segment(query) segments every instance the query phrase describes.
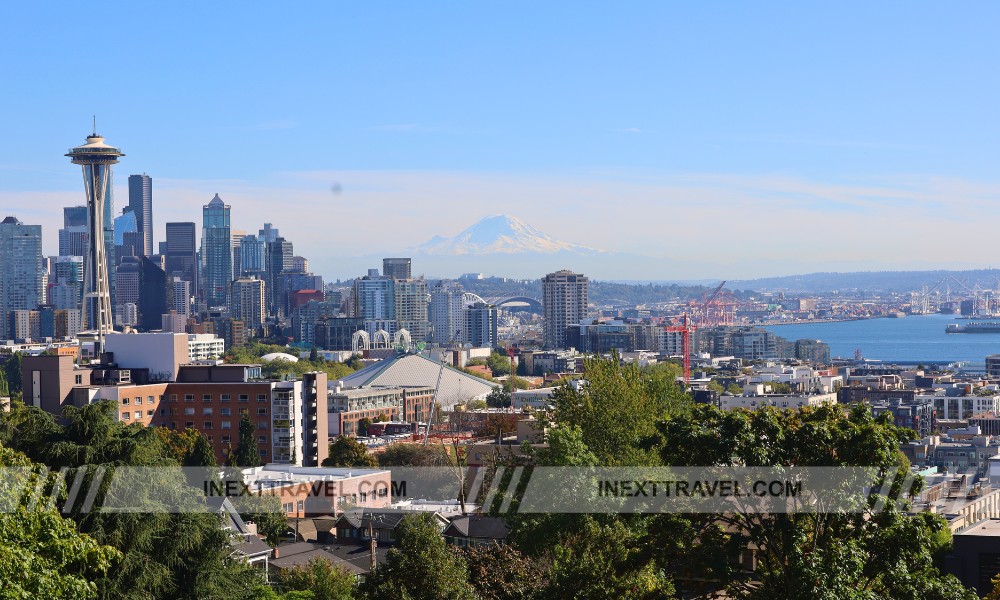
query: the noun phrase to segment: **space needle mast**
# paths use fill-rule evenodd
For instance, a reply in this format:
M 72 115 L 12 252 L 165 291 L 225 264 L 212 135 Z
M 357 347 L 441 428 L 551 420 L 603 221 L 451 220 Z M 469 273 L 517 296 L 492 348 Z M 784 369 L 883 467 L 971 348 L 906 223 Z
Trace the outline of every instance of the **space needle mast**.
M 71 149 L 67 154 L 73 164 L 81 165 L 87 199 L 88 217 L 87 247 L 84 265 L 83 303 L 81 313 L 83 329 L 95 331 L 97 342 L 95 357 L 104 350 L 104 335 L 113 332 L 113 317 L 110 299 L 108 249 L 105 238 L 105 213 L 113 200 L 113 166 L 123 154 L 119 149 L 106 144 L 103 137 L 96 133 L 96 118 L 94 132 L 86 138 L 86 144 Z

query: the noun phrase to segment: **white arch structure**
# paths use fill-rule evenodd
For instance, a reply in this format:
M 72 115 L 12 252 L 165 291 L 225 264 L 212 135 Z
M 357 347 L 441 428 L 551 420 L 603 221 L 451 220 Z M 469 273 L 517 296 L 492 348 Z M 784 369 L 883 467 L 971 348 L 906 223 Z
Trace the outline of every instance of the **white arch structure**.
M 356 353 L 361 351 L 370 349 L 371 345 L 370 335 L 365 330 L 358 330 L 352 336 L 352 351 Z
M 379 329 L 373 334 L 371 342 L 371 347 L 375 349 L 383 349 L 391 347 L 391 339 L 389 333 L 383 329 Z
M 395 333 L 394 340 L 394 346 L 401 347 L 405 350 L 409 350 L 412 345 L 412 341 L 410 333 L 405 329 L 400 329 Z

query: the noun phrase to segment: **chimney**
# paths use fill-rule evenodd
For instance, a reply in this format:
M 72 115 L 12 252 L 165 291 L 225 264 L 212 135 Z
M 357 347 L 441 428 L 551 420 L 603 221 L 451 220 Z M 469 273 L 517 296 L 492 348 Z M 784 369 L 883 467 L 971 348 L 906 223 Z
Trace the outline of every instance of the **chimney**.
M 279 557 L 279 548 L 275 547 L 273 550 L 273 559 L 278 559 Z

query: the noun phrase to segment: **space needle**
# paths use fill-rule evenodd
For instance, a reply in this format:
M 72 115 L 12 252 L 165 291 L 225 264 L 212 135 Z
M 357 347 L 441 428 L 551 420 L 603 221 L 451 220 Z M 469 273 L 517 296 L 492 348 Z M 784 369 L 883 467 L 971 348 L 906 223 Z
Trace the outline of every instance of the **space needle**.
M 66 155 L 71 158 L 71 162 L 82 166 L 84 184 L 87 198 L 88 218 L 87 248 L 84 264 L 83 304 L 81 314 L 83 329 L 93 331 L 96 335 L 95 357 L 104 349 L 104 335 L 113 332 L 113 315 L 111 306 L 108 259 L 104 233 L 105 212 L 107 204 L 113 197 L 113 166 L 123 154 L 120 150 L 105 143 L 104 138 L 96 133 L 96 118 L 94 132 L 86 138 L 86 144 L 71 149 Z

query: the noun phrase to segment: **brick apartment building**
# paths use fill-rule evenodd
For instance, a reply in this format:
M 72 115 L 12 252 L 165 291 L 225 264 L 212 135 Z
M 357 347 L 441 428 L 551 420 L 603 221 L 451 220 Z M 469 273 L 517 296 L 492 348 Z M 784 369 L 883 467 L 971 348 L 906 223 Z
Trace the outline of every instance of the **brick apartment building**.
M 332 436 L 345 435 L 358 436 L 359 424 L 362 419 L 390 421 L 401 421 L 409 423 L 420 422 L 428 420 L 434 397 L 434 387 L 372 387 L 342 390 L 330 389 L 329 396 L 328 432 Z
M 167 382 L 150 382 L 148 369 L 127 369 L 115 367 L 89 368 L 76 366 L 70 356 L 37 356 L 24 358 L 22 364 L 25 403 L 59 415 L 66 404 L 80 406 L 101 400 L 112 400 L 118 404 L 117 417 L 123 422 L 166 427 L 177 430 L 196 429 L 208 438 L 220 463 L 225 461 L 228 450 L 239 443 L 239 421 L 245 413 L 254 422 L 257 447 L 262 463 L 290 463 L 305 466 L 317 466 L 328 456 L 327 377 L 323 372 L 307 373 L 297 380 L 283 381 L 262 379 L 260 365 L 179 365 L 176 380 Z

